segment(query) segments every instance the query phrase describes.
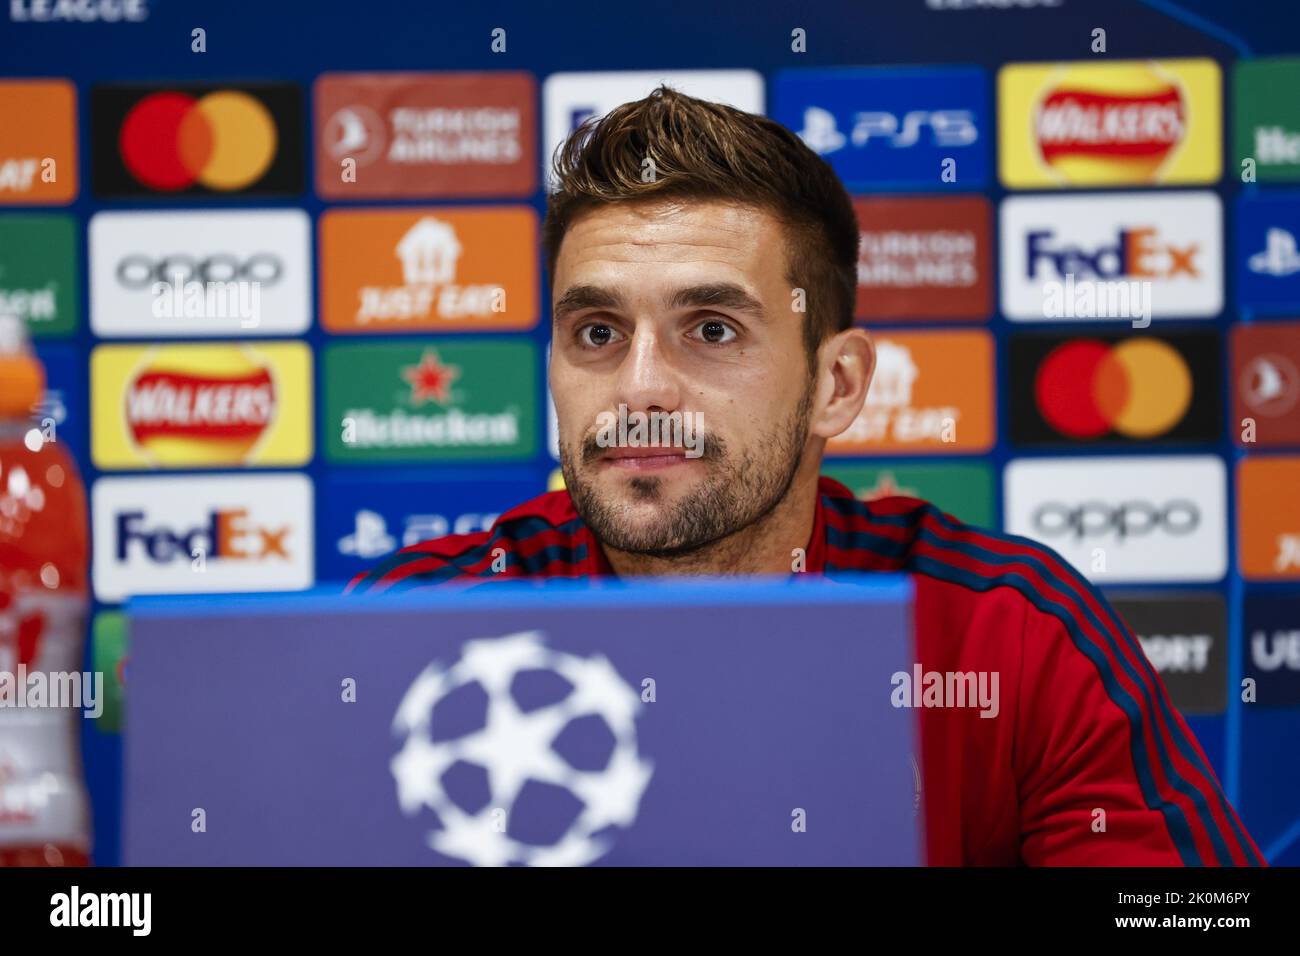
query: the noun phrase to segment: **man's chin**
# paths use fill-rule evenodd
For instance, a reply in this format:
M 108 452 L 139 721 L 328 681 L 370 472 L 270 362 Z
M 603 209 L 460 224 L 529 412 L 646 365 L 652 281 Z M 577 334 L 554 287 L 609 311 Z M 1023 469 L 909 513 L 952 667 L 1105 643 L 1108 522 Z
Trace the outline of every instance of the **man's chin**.
M 635 508 L 649 507 L 657 511 L 667 511 L 676 503 L 682 501 L 701 485 L 703 470 L 691 465 L 676 465 L 666 468 L 644 469 L 626 469 L 621 466 L 600 466 L 591 483 L 606 502 L 620 507 Z

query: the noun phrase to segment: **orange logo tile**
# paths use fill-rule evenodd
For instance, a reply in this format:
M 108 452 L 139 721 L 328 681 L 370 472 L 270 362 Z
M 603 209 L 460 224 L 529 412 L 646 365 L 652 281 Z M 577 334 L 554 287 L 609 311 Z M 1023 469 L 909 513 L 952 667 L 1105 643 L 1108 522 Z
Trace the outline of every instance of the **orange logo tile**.
M 1287 457 L 1247 457 L 1240 462 L 1237 473 L 1238 551 L 1241 574 L 1248 579 L 1300 580 L 1300 498 L 1295 494 L 1300 485 L 1300 457 Z
M 864 408 L 850 428 L 828 443 L 828 455 L 858 455 L 908 453 L 967 453 L 988 451 L 995 441 L 993 340 L 985 330 L 873 333 L 877 355 L 876 369 Z
M 512 206 L 472 208 L 415 208 L 396 210 L 335 210 L 325 213 L 320 220 L 321 291 L 322 325 L 331 332 L 386 332 L 460 330 L 519 330 L 533 328 L 538 321 L 537 246 L 537 218 L 532 208 Z
M 74 200 L 78 189 L 76 134 L 76 90 L 67 80 L 0 80 L 0 190 L 0 204 L 64 204 Z

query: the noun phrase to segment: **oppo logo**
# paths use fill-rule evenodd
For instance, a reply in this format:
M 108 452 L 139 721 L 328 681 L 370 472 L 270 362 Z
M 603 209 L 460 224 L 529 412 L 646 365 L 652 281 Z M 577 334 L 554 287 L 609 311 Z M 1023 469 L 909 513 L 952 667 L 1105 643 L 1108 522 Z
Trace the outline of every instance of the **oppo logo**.
M 191 281 L 212 282 L 256 281 L 267 286 L 277 282 L 283 274 L 283 265 L 279 257 L 269 253 L 256 253 L 245 258 L 230 254 L 217 254 L 198 259 L 185 255 L 169 255 L 157 260 L 142 254 L 128 255 L 120 261 L 116 270 L 117 279 L 123 287 L 134 290 L 149 289 L 157 282 L 172 283 L 179 279 L 179 285 L 186 285 Z
M 1200 525 L 1201 514 L 1195 503 L 1186 499 L 1173 499 L 1160 506 L 1144 501 L 1128 501 L 1115 504 L 1093 501 L 1072 505 L 1056 502 L 1045 503 L 1035 510 L 1031 519 L 1036 530 L 1045 536 L 1054 537 L 1066 536 L 1081 540 L 1085 538 L 1112 535 L 1121 540 L 1161 531 L 1174 535 L 1189 535 Z

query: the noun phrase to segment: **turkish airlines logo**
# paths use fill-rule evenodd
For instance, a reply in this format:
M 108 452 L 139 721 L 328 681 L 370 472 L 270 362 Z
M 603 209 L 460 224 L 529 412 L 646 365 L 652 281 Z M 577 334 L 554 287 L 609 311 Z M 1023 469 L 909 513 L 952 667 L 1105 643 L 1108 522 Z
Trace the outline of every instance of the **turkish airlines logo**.
M 857 271 L 858 290 L 855 314 L 858 318 L 894 318 L 902 320 L 920 318 L 985 319 L 992 310 L 992 229 L 990 204 L 986 198 L 973 196 L 929 199 L 873 197 L 853 200 L 860 231 Z
M 331 116 L 325 127 L 324 136 L 325 146 L 331 157 L 337 160 L 347 157 L 353 158 L 358 165 L 365 166 L 383 155 L 386 138 L 384 122 L 375 111 L 365 106 L 354 105 L 340 109 Z
M 1188 581 L 1218 581 L 1226 571 L 1226 475 L 1223 460 L 1213 456 L 1117 458 L 1022 459 L 1011 462 L 1005 472 L 1006 530 L 1035 539 L 1054 549 L 1086 576 L 1097 583 Z
M 1300 444 L 1300 321 L 1260 323 L 1234 326 L 1231 333 L 1234 381 L 1233 421 L 1240 425 L 1240 432 L 1234 436 L 1242 447 Z
M 316 150 L 317 191 L 326 198 L 529 195 L 536 185 L 535 79 L 527 72 L 490 71 L 478 73 L 355 73 L 323 75 L 316 83 L 315 110 L 318 135 Z

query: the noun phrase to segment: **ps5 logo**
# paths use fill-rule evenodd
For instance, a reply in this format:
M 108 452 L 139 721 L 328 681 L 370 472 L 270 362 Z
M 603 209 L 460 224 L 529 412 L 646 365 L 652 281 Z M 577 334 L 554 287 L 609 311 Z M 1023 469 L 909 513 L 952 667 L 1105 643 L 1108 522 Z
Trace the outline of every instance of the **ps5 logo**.
M 856 148 L 867 148 L 874 140 L 895 149 L 909 148 L 926 139 L 928 145 L 943 147 L 961 147 L 970 145 L 977 141 L 979 135 L 974 113 L 969 110 L 911 110 L 901 115 L 886 111 L 868 111 L 855 113 L 852 128 L 848 137 L 838 130 L 834 113 L 819 107 L 807 107 L 804 112 L 803 127 L 798 134 L 810 148 L 822 155 L 842 149 L 849 141 Z
M 406 516 L 400 547 L 407 547 L 420 542 L 439 538 L 452 534 L 467 534 L 491 528 L 498 514 L 464 513 L 449 521 L 445 515 L 435 514 L 413 514 Z M 386 555 L 400 546 L 389 530 L 384 516 L 371 510 L 360 509 L 355 514 L 353 531 L 338 540 L 338 549 L 341 554 L 369 559 Z
M 1297 250 L 1296 238 L 1292 233 L 1282 228 L 1270 227 L 1266 233 L 1264 249 L 1252 255 L 1247 263 L 1251 272 L 1278 277 L 1289 276 L 1300 271 L 1300 254 Z

